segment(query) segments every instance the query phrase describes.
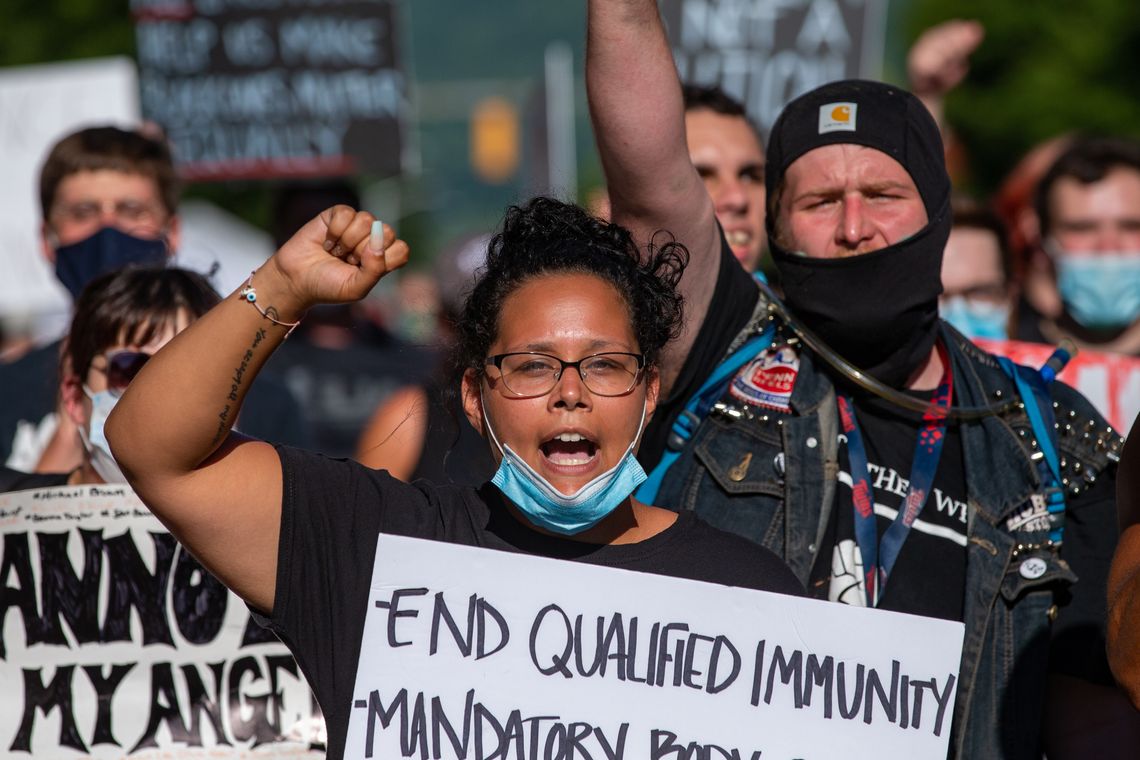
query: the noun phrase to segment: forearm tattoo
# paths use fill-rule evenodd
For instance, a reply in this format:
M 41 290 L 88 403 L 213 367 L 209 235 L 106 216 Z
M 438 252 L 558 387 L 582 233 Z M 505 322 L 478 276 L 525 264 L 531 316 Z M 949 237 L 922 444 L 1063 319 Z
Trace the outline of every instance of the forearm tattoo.
M 240 390 L 250 363 L 253 359 L 257 348 L 267 335 L 265 328 L 259 328 L 254 335 L 251 345 L 245 352 L 239 364 L 233 371 L 230 390 L 227 397 L 227 402 L 237 402 Z M 233 407 L 233 403 L 226 403 L 218 415 L 218 428 L 212 444 L 217 444 L 228 432 L 232 423 L 230 416 Z

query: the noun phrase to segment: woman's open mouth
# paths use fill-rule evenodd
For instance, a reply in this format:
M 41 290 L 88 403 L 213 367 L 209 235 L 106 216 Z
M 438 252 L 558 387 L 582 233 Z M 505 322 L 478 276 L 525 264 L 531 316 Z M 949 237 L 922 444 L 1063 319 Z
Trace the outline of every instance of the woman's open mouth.
M 597 445 L 579 433 L 573 432 L 564 432 L 547 441 L 540 446 L 543 456 L 552 464 L 564 467 L 584 465 L 590 463 L 597 454 Z

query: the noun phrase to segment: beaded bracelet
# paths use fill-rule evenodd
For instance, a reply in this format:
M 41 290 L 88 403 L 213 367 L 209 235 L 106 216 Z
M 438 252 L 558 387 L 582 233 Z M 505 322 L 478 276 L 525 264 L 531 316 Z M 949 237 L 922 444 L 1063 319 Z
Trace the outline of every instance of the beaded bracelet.
M 262 317 L 280 326 L 289 328 L 285 335 L 284 340 L 288 338 L 300 323 L 300 320 L 293 322 L 286 322 L 278 319 L 273 316 L 276 312 L 271 306 L 270 309 L 263 309 L 257 302 L 257 294 L 252 282 L 252 276 L 256 273 L 256 269 L 251 274 L 239 292 L 239 296 L 245 301 L 250 304 L 260 313 Z

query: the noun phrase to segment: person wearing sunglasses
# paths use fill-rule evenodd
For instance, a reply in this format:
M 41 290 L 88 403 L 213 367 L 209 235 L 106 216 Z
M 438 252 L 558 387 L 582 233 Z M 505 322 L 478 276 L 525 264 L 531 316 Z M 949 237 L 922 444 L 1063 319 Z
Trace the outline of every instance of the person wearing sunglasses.
M 203 276 L 180 268 L 129 268 L 97 277 L 80 294 L 60 362 L 61 407 L 77 428 L 83 463 L 69 472 L 28 474 L 4 467 L 0 473 L 0 492 L 61 485 L 95 484 L 125 481 L 112 456 L 103 431 L 105 419 L 136 374 L 159 348 L 218 303 L 219 297 Z
M 769 552 L 699 521 L 692 512 L 681 515 L 638 502 L 631 494 L 645 476 L 634 456 L 644 425 L 655 409 L 659 385 L 657 362 L 663 347 L 681 328 L 681 300 L 675 287 L 688 255 L 675 242 L 660 246 L 643 263 L 628 231 L 555 200 L 537 199 L 508 211 L 502 231 L 489 244 L 487 263 L 462 312 L 455 358 L 462 375 L 463 408 L 472 425 L 485 436 L 498 469 L 491 482 L 479 488 L 404 482 L 350 460 L 332 458 L 235 435 L 229 428 L 252 378 L 311 305 L 362 299 L 383 275 L 407 262 L 408 248 L 368 213 L 341 206 L 324 211 L 287 242 L 248 282 L 146 364 L 114 410 L 106 430 L 115 456 L 144 502 L 216 577 L 265 614 L 273 631 L 291 648 L 323 708 L 329 731 L 328 758 L 343 756 L 358 660 L 365 642 L 364 622 L 379 532 L 802 595 L 792 572 Z

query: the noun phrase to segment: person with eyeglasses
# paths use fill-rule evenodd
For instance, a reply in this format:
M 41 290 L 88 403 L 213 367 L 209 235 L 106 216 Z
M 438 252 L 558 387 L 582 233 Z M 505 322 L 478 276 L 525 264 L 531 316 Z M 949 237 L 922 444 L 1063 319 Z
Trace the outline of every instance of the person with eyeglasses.
M 409 248 L 370 214 L 342 206 L 327 210 L 305 226 L 235 292 L 148 362 L 119 402 L 106 426 L 113 452 L 140 497 L 211 572 L 267 617 L 269 627 L 290 647 L 314 689 L 329 728 L 328 758 L 343 756 L 356 672 L 364 637 L 364 622 L 378 534 L 382 532 L 793 594 L 804 593 L 792 574 L 773 554 L 698 520 L 638 502 L 631 494 L 645 476 L 633 454 L 658 398 L 660 350 L 681 329 L 681 300 L 675 287 L 688 254 L 672 241 L 652 250 L 643 264 L 628 230 L 590 216 L 578 207 L 543 198 L 508 210 L 502 229 L 491 241 L 485 268 L 463 308 L 456 351 L 466 417 L 487 439 L 498 468 L 491 482 L 477 488 L 402 481 L 363 465 L 234 435 L 230 427 L 251 379 L 312 305 L 362 299 L 381 277 L 407 262 Z
M 66 472 L 28 473 L 5 467 L 0 469 L 0 490 L 4 492 L 51 486 L 95 484 L 124 481 L 107 445 L 102 426 L 117 400 L 150 356 L 220 300 L 217 294 L 201 274 L 178 268 L 131 267 L 97 277 L 81 292 L 59 362 L 61 407 L 77 431 L 78 447 L 82 453 L 81 465 Z

